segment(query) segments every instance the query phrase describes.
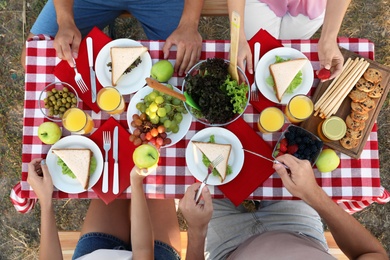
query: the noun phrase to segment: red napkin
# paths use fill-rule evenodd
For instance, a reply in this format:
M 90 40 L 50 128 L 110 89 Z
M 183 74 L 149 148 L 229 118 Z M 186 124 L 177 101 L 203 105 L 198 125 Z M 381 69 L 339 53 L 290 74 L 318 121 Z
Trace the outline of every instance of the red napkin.
M 102 179 L 103 173 L 99 180 L 92 188 L 101 199 L 107 204 L 108 204 L 121 194 L 122 192 L 130 186 L 130 172 L 134 165 L 133 160 L 130 158 L 135 148 L 133 144 L 129 139 L 130 133 L 118 122 L 111 116 L 107 121 L 96 130 L 90 137 L 99 147 L 103 154 L 103 159 L 105 152 L 103 146 L 103 140 L 102 131 L 110 131 L 112 144 L 110 149 L 108 153 L 108 162 L 109 168 L 108 172 L 109 176 L 108 187 L 108 192 L 103 194 L 102 190 Z M 118 146 L 119 180 L 119 194 L 112 194 L 113 180 L 114 160 L 112 156 L 113 154 L 113 132 L 115 126 L 118 126 Z
M 217 187 L 237 206 L 244 200 L 270 176 L 274 173 L 274 169 L 272 167 L 273 163 L 261 158 L 247 152 L 244 152 L 244 164 L 239 174 L 231 182 Z M 227 129 L 233 132 L 241 142 L 244 148 L 260 154 L 268 158 L 272 158 L 272 150 L 269 146 L 246 122 L 241 117 L 227 126 Z
M 84 93 L 81 92 L 76 83 L 74 79 L 75 73 L 73 68 L 69 66 L 68 61 L 61 61 L 54 69 L 54 75 L 59 79 L 72 85 L 76 90 L 78 95 L 83 102 L 91 109 L 97 114 L 100 110 L 96 102 L 92 103 L 91 91 L 90 72 L 88 61 L 86 41 L 87 36 L 93 38 L 93 60 L 94 62 L 99 52 L 105 45 L 111 41 L 111 39 L 99 29 L 95 26 L 86 37 L 82 40 L 79 49 L 78 59 L 77 57 L 76 62 L 78 72 L 82 75 L 82 77 L 86 84 L 89 90 Z M 96 78 L 96 93 L 103 87 Z
M 254 45 L 257 41 L 261 44 L 260 53 L 260 57 L 266 53 L 267 52 L 275 48 L 282 47 L 284 46 L 279 42 L 281 41 L 276 39 L 265 30 L 261 29 L 260 29 L 257 34 L 254 35 L 248 42 L 249 45 L 251 49 L 252 53 L 254 53 Z M 259 92 L 259 101 L 255 102 L 256 101 L 250 101 L 250 102 L 257 111 L 260 112 L 264 109 L 268 107 L 273 106 L 276 104 L 271 101 L 270 101 L 266 98 Z M 254 74 L 250 74 L 247 70 L 246 75 L 251 85 L 254 81 Z

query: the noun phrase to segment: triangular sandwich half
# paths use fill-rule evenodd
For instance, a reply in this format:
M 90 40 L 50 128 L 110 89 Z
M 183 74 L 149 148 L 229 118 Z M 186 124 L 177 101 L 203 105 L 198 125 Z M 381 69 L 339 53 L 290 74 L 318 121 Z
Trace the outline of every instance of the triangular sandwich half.
M 216 170 L 217 170 L 220 176 L 221 182 L 223 182 L 226 177 L 226 173 L 230 154 L 232 148 L 231 144 L 221 144 L 205 142 L 192 141 L 192 142 L 210 161 L 211 162 L 215 160 L 219 155 L 223 155 L 223 160 L 216 166 Z
M 74 174 L 85 190 L 88 189 L 89 183 L 90 162 L 93 154 L 90 149 L 74 149 L 70 148 L 68 149 L 52 149 L 52 152 L 62 159 L 62 160 Z
M 146 47 L 142 46 L 138 46 L 134 47 L 112 47 L 110 48 L 110 52 L 112 68 L 112 86 L 116 86 L 119 80 L 124 73 L 127 69 L 129 67 L 133 64 L 135 60 L 148 50 Z
M 303 67 L 307 61 L 306 57 L 277 63 L 269 65 L 269 69 L 274 81 L 274 87 L 276 94 L 277 99 L 281 102 L 283 96 L 290 84 L 293 80 L 297 74 Z

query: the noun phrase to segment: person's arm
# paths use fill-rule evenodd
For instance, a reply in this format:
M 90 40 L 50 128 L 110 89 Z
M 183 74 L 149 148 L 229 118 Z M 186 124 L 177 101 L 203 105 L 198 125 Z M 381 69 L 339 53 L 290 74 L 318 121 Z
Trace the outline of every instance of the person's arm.
M 211 195 L 206 185 L 202 191 L 202 197 L 198 205 L 195 201 L 195 197 L 196 193 L 200 186 L 200 183 L 195 183 L 188 188 L 183 198 L 180 200 L 179 207 L 181 211 L 187 222 L 188 227 L 187 232 L 188 239 L 187 244 L 186 260 L 197 260 L 204 259 L 204 254 L 205 240 L 207 233 L 208 224 L 211 218 L 213 210 Z
M 246 38 L 245 29 L 244 31 L 245 17 L 244 18 L 245 11 L 245 0 L 227 0 L 228 9 L 229 15 L 229 20 L 231 21 L 232 12 L 234 11 L 238 13 L 240 16 L 240 32 L 239 39 L 238 56 L 237 61 L 238 59 L 238 65 L 244 72 L 245 70 L 245 61 L 246 63 L 246 67 L 249 73 L 253 75 L 253 69 L 252 53 Z
M 40 251 L 40 260 L 51 259 L 63 259 L 62 252 L 57 229 L 56 224 L 52 201 L 53 185 L 50 173 L 49 174 L 48 168 L 43 159 L 33 159 L 28 166 L 28 182 L 31 186 L 38 197 L 41 207 L 41 228 Z M 37 172 L 40 172 L 39 176 Z
M 167 38 L 165 43 L 163 47 L 164 59 L 168 58 L 170 49 L 173 45 L 177 46 L 176 62 L 174 68 L 176 73 L 177 71 L 180 77 L 189 70 L 199 59 L 201 54 L 202 44 L 202 38 L 198 30 L 199 21 L 203 4 L 203 0 L 185 0 L 183 12 L 178 26 L 176 30 Z
M 340 74 L 343 67 L 344 59 L 339 49 L 337 42 L 337 37 L 344 17 L 348 7 L 350 3 L 350 0 L 328 0 L 326 7 L 324 21 L 318 46 L 318 52 L 320 63 L 320 69 L 324 68 L 329 70 L 331 70 L 331 77 L 328 79 L 332 79 Z
M 80 44 L 81 40 L 81 34 L 76 25 L 74 20 L 73 11 L 73 0 L 68 1 L 58 0 L 54 0 L 54 4 L 57 18 L 58 30 L 54 40 L 54 47 L 56 51 L 57 56 L 61 59 L 68 61 L 69 65 L 73 67 L 74 65 L 72 58 L 77 58 Z
M 327 196 L 327 195 L 317 183 L 309 161 L 306 160 L 302 161 L 290 155 L 282 155 L 276 159 L 290 167 L 291 172 L 289 174 L 281 164 L 274 164 L 274 168 L 282 179 L 284 185 L 291 194 L 300 198 L 316 210 L 328 226 L 339 248 L 351 259 L 388 259 L 386 252 L 377 239 L 354 218 L 346 212 Z
M 143 185 L 143 179 L 149 174 L 142 171 L 137 167 L 135 165 L 130 174 L 131 180 L 131 194 L 132 192 L 131 201 L 131 241 L 132 247 L 133 259 L 137 260 L 138 259 L 154 259 L 154 239 L 151 220 L 144 192 Z

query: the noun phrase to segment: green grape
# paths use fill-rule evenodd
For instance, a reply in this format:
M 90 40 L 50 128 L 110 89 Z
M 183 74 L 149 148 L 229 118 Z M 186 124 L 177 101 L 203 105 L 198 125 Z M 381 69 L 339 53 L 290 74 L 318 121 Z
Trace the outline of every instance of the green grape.
M 140 102 L 136 104 L 136 107 L 139 111 L 144 110 L 146 109 L 145 104 L 142 102 Z
M 156 112 L 158 109 L 158 105 L 154 102 L 150 104 L 149 108 L 150 112 Z
M 173 98 L 172 103 L 172 104 L 176 106 L 180 105 L 180 104 L 182 101 L 176 98 Z
M 166 84 L 166 88 L 167 87 L 171 89 L 173 89 L 173 86 L 170 84 Z
M 177 133 L 179 131 L 179 127 L 180 126 L 176 125 L 170 128 L 172 132 L 173 133 Z
M 155 101 L 155 98 L 158 96 L 158 92 L 153 91 L 147 96 L 149 96 L 149 100 L 151 101 Z
M 174 115 L 174 119 L 178 124 L 182 121 L 183 117 L 181 113 L 177 113 Z
M 171 127 L 171 125 L 172 121 L 168 119 L 164 121 L 164 127 L 167 129 Z
M 185 108 L 180 106 L 176 108 L 176 111 L 181 113 L 185 111 Z
M 150 122 L 153 124 L 158 124 L 160 119 L 159 116 L 156 115 L 155 117 L 150 119 Z
M 169 102 L 174 98 L 172 96 L 168 95 L 164 95 L 164 99 L 168 102 Z
M 162 117 L 161 116 L 159 122 L 162 124 L 164 124 L 165 121 L 168 120 L 168 117 L 166 116 Z
M 149 117 L 150 113 L 150 110 L 148 106 L 145 110 L 145 115 L 146 113 Z
M 157 114 L 157 115 L 161 117 L 165 117 L 167 113 L 166 114 L 166 109 L 163 107 L 159 108 L 158 107 Z
M 149 118 L 151 119 L 155 119 L 153 118 L 158 117 L 156 112 L 154 112 L 150 111 L 149 114 Z
M 170 104 L 165 104 L 164 108 L 165 108 L 167 114 L 171 112 L 172 110 L 172 108 Z
M 154 101 L 157 105 L 158 103 L 158 105 L 163 103 L 164 101 L 164 100 L 163 96 L 157 96 Z

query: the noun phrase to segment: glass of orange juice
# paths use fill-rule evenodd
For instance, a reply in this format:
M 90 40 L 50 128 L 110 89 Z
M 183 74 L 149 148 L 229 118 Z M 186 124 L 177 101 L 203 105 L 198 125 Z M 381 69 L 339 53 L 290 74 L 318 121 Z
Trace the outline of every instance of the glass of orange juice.
M 287 117 L 288 120 L 292 123 L 299 123 L 310 117 L 313 111 L 313 103 L 311 99 L 305 95 L 301 94 L 293 97 L 289 102 L 285 109 L 285 113 Z
M 285 120 L 283 112 L 278 108 L 274 107 L 268 107 L 261 112 L 260 115 L 258 122 L 258 130 L 264 133 L 270 133 L 275 132 L 279 130 L 283 127 Z
M 125 109 L 125 102 L 123 97 L 119 91 L 116 88 L 112 87 L 106 87 L 101 89 L 98 93 L 97 98 L 97 103 L 101 110 L 102 110 L 110 114 L 121 114 Z
M 86 134 L 90 133 L 93 129 L 94 127 L 94 123 L 90 115 L 89 115 L 79 108 L 76 107 L 74 108 L 67 109 L 63 116 L 62 121 L 64 127 L 69 131 L 75 134 Z

